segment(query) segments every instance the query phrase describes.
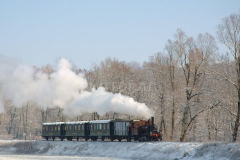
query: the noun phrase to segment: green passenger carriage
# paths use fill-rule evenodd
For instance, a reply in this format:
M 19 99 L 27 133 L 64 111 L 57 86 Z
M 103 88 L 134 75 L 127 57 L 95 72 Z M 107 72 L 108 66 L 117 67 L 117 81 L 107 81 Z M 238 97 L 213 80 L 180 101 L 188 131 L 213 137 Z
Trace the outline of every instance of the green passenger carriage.
M 89 125 L 88 121 L 78 121 L 76 122 L 68 122 L 64 123 L 66 124 L 66 136 L 67 140 L 70 140 L 75 139 L 79 140 L 79 138 L 83 138 L 88 139 L 89 132 L 88 127 L 88 123 Z
M 42 138 L 43 136 L 46 140 L 50 139 L 61 138 L 59 139 L 63 140 L 66 133 L 66 131 L 65 122 L 57 122 L 55 123 L 43 123 L 42 126 Z
M 97 120 L 93 121 L 89 121 L 90 127 L 90 133 L 89 138 L 94 141 L 98 140 L 96 139 L 100 139 L 104 140 L 105 138 L 109 138 L 112 134 L 113 136 L 113 131 L 111 126 L 112 124 L 111 120 Z

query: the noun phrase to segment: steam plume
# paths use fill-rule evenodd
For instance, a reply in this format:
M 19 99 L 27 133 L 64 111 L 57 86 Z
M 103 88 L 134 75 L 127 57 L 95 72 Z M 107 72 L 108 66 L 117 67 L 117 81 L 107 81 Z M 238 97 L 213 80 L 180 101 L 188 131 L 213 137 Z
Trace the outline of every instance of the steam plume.
M 115 112 L 141 116 L 147 118 L 153 115 L 153 111 L 148 108 L 145 104 L 136 102 L 132 98 L 119 94 L 107 93 L 103 87 L 101 87 L 96 90 L 94 89 L 90 92 L 84 91 L 87 87 L 87 82 L 84 75 L 78 74 L 80 75 L 75 74 L 72 70 L 72 65 L 65 59 L 59 60 L 57 67 L 55 72 L 51 74 L 49 79 L 48 75 L 39 71 L 32 67 L 25 65 L 19 63 L 4 57 L 0 57 L 0 75 L 1 93 L 4 98 L 11 100 L 15 107 L 21 107 L 30 101 L 36 103 L 44 109 L 58 106 L 59 107 L 63 108 L 65 113 L 69 113 L 71 112 L 77 115 L 86 112 L 97 112 L 101 115 L 105 114 L 106 112 L 113 111 Z M 0 113 L 3 112 L 3 104 L 0 100 Z
M 110 111 L 114 111 L 118 113 L 130 114 L 131 115 L 136 115 L 148 118 L 152 116 L 153 115 L 153 111 L 148 108 L 145 104 L 136 102 L 133 98 L 129 97 L 120 94 L 115 94 L 108 92 L 105 91 L 105 88 L 101 87 L 100 86 L 97 90 L 93 89 L 92 88 L 92 92 L 89 92 L 85 91 L 80 94 L 76 100 L 71 103 L 69 107 L 73 112 L 74 113 L 78 113 L 78 111 L 86 112 L 96 112 L 101 116 L 107 112 Z

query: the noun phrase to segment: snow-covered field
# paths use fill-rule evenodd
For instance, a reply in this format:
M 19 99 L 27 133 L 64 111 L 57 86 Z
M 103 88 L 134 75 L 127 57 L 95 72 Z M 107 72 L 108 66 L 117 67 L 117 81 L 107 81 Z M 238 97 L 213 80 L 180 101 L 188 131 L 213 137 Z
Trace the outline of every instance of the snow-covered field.
M 151 160 L 157 159 L 164 160 L 190 160 L 195 159 L 202 160 L 200 159 L 210 160 L 214 159 L 219 160 L 240 160 L 240 144 L 236 143 L 190 143 L 168 142 L 102 142 L 98 141 L 94 142 L 76 141 L 31 141 L 9 140 L 0 140 L 0 159 L 5 160 L 15 159 L 19 160 L 28 159 L 83 159 L 99 160 L 108 159 L 106 160 L 115 159 L 140 159 L 144 160 L 148 159 Z

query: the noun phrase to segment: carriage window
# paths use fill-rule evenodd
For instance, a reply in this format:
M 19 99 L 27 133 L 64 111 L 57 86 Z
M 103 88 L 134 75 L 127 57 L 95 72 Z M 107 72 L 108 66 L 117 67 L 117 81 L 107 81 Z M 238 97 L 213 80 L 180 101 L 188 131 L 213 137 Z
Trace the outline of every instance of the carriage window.
M 81 125 L 78 125 L 78 130 L 81 130 Z
M 69 126 L 69 130 L 72 130 L 72 126 L 70 124 Z
M 105 124 L 102 125 L 103 129 L 105 129 Z
M 84 125 L 82 125 L 82 130 L 84 130 Z
M 102 124 L 99 124 L 99 129 L 102 129 Z
M 48 131 L 48 126 L 46 126 L 46 131 Z
M 107 124 L 107 129 L 109 129 L 109 124 Z
M 60 132 L 60 126 L 59 124 L 58 129 Z
M 93 130 L 93 124 L 91 124 L 91 130 Z
M 55 131 L 59 130 L 58 129 L 57 127 L 59 126 L 55 126 Z
M 43 130 L 45 130 L 45 126 L 43 126 Z
M 98 129 L 97 128 L 97 124 L 94 124 L 94 130 Z
M 75 125 L 75 130 L 77 130 L 77 125 Z

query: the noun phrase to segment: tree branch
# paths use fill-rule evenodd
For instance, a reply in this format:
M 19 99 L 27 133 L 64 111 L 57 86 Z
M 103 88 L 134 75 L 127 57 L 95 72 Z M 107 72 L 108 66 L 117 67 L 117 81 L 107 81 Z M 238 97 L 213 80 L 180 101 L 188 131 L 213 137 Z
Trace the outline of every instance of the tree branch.
M 220 106 L 226 110 L 231 114 L 236 117 L 237 117 L 237 115 L 231 112 L 227 107 L 220 105 Z

